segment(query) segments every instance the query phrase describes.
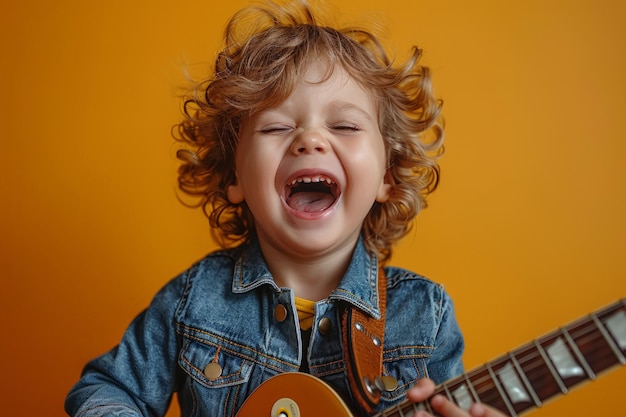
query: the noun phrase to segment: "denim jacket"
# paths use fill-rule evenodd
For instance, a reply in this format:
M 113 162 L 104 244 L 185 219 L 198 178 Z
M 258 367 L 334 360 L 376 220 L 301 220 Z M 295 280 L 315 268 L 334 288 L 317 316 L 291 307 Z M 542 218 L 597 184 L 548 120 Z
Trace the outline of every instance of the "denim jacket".
M 299 371 L 304 351 L 308 359 L 309 373 L 325 381 L 343 397 L 347 404 L 353 405 L 348 382 L 340 329 L 342 307 L 349 303 L 378 318 L 380 314 L 377 286 L 378 268 L 376 257 L 368 254 L 361 240 L 357 244 L 352 260 L 339 286 L 327 298 L 316 303 L 314 321 L 309 346 L 303 348 L 293 291 L 276 285 L 263 259 L 258 243 L 254 241 L 247 245 L 210 254 L 159 291 L 148 308 L 137 316 L 128 328 L 118 346 L 87 364 L 80 379 L 66 398 L 66 411 L 72 416 L 90 417 L 101 416 L 163 416 L 168 409 L 173 393 L 177 393 L 182 417 L 234 416 L 245 400 L 262 382 L 279 373 Z M 454 315 L 452 302 L 441 286 L 411 272 L 387 266 L 387 315 L 383 356 L 384 374 L 394 377 L 399 383 L 395 390 L 383 393 L 378 412 L 404 400 L 406 391 L 419 379 L 427 376 L 440 383 L 462 372 L 463 340 Z M 210 363 L 218 363 L 219 375 L 204 375 Z M 318 324 L 324 318 L 330 319 L 331 326 L 320 331 Z

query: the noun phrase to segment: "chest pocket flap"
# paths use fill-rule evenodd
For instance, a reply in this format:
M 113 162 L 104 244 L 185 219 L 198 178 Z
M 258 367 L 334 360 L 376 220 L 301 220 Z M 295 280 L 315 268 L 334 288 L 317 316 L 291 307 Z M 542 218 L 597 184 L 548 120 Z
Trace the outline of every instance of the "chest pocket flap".
M 180 352 L 179 361 L 179 365 L 189 376 L 202 385 L 208 388 L 215 388 L 231 386 L 247 382 L 252 371 L 252 362 L 212 344 L 203 343 L 195 340 L 184 338 L 183 346 Z

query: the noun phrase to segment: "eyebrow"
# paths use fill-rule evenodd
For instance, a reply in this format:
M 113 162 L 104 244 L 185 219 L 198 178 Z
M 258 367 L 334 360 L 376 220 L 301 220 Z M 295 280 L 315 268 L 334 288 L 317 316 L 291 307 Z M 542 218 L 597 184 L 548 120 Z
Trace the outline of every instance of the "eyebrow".
M 364 117 L 368 120 L 372 120 L 371 114 L 364 109 L 358 105 L 350 102 L 342 101 L 336 101 L 330 104 L 338 110 L 342 110 L 355 111 Z
M 365 109 L 358 105 L 354 103 L 348 101 L 340 100 L 336 100 L 330 102 L 328 106 L 333 112 L 348 111 L 354 112 L 358 114 L 369 122 L 373 122 L 376 121 L 376 118 L 371 116 Z M 260 118 L 266 117 L 274 113 L 281 115 L 285 115 L 284 110 L 281 110 L 281 104 L 279 106 L 260 111 L 254 114 L 249 120 L 256 120 L 257 123 Z

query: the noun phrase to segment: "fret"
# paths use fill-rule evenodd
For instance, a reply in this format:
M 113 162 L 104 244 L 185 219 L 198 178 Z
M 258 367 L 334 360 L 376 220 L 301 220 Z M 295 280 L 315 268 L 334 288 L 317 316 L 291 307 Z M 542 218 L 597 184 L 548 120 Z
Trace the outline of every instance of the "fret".
M 553 396 L 561 393 L 558 385 L 553 375 L 545 363 L 534 344 L 529 343 L 516 350 L 513 355 L 517 358 L 519 366 L 528 380 L 540 401 L 544 402 Z
M 568 389 L 581 382 L 587 379 L 584 368 L 578 360 L 572 350 L 568 345 L 565 338 L 561 335 L 561 331 L 557 331 L 543 339 L 541 343 L 549 357 L 554 368 L 558 373 L 566 388 Z
M 620 307 L 617 312 L 613 312 L 605 321 L 606 327 L 611 333 L 618 345 L 620 349 L 626 351 L 626 311 L 622 308 L 626 306 L 626 299 L 623 299 L 622 302 L 623 306 Z M 607 312 L 606 316 L 609 316 Z M 608 308 L 605 312 L 609 310 Z
M 413 403 L 407 400 L 402 402 L 380 412 L 373 417 L 412 417 L 416 415 L 420 411 L 428 411 L 431 415 L 438 416 L 434 411 L 432 407 L 428 401 Z
M 419 411 L 424 411 L 424 410 L 428 411 L 432 413 L 432 409 L 429 408 L 431 407 L 427 407 L 429 403 L 427 402 L 423 402 L 421 403 L 413 403 L 410 412 L 406 414 L 406 417 L 412 417 Z
M 448 387 L 447 383 L 443 383 L 441 387 L 444 391 L 445 394 L 449 400 L 456 402 Z M 458 406 L 458 403 L 457 404 Z
M 539 407 L 542 405 L 542 401 L 539 398 L 534 388 L 528 379 L 525 373 L 522 369 L 517 359 L 514 354 L 510 353 L 508 355 L 512 363 L 518 374 L 522 380 L 525 387 L 527 391 L 531 397 L 535 406 Z
M 611 346 L 613 342 L 610 336 L 603 334 L 604 326 L 600 323 L 596 323 L 597 316 L 590 316 L 590 319 L 583 321 L 579 321 L 568 327 L 571 336 L 576 342 L 589 365 L 594 372 L 598 374 L 611 367 L 619 363 L 618 357 Z
M 620 349 L 615 343 L 603 325 L 595 314 L 590 315 L 599 331 L 606 341 L 618 360 L 622 364 L 626 363 L 626 359 L 622 353 Z M 623 311 L 619 312 L 623 314 Z M 624 326 L 624 323 L 621 324 Z
M 432 407 L 430 403 L 430 398 L 427 400 L 422 402 L 416 403 L 408 403 L 408 407 L 400 411 L 408 411 L 406 415 L 402 413 L 402 416 L 408 417 L 412 417 L 419 411 L 426 411 L 430 414 L 434 416 L 439 416 Z M 436 390 L 433 395 L 441 394 L 441 385 L 435 389 Z
M 430 401 L 425 401 L 427 402 L 423 403 L 425 406 L 425 407 L 429 413 L 434 415 L 435 413 L 431 406 Z
M 561 332 L 565 338 L 566 341 L 570 348 L 573 352 L 578 360 L 578 362 L 582 367 L 586 373 L 589 379 L 594 380 L 596 379 L 596 375 L 590 367 L 584 356 L 573 339 L 569 333 L 566 328 L 561 328 Z
M 506 393 L 503 391 L 503 387 L 501 386 L 497 376 L 494 372 L 492 368 L 489 364 L 486 364 L 487 369 L 492 380 L 493 381 L 503 403 L 507 410 L 502 410 L 502 408 L 498 407 L 497 408 L 504 412 L 508 412 L 509 415 L 513 416 L 517 415 L 513 406 L 509 400 Z M 493 403 L 488 403 L 491 404 Z
M 507 362 L 502 367 L 498 369 L 497 374 L 504 387 L 509 399 L 513 403 L 519 403 L 530 402 L 530 399 L 522 384 L 520 379 L 511 363 Z
M 383 410 L 379 413 L 374 416 L 376 417 L 405 417 L 405 415 L 402 411 L 401 407 L 406 403 L 404 402 L 399 404 L 398 404 L 391 407 L 387 409 Z
M 438 386 L 434 395 L 443 395 L 462 409 L 468 410 L 473 403 L 480 402 L 499 410 L 507 416 L 517 417 L 533 408 L 542 406 L 545 401 L 559 394 L 566 394 L 573 386 L 585 381 L 595 379 L 601 372 L 619 364 L 626 364 L 626 298 L 619 302 L 558 329 L 484 365 Z M 391 414 L 384 412 L 377 417 L 414 417 L 420 411 L 426 411 L 435 416 L 441 416 L 432 409 L 429 401 L 413 404 L 406 401 L 394 408 Z
M 496 383 L 490 374 L 488 369 L 489 365 L 488 364 L 483 368 L 477 369 L 467 374 L 467 377 L 472 385 L 477 398 L 477 402 L 488 404 L 493 407 L 507 413 L 508 410 L 504 401 L 501 393 L 498 389 Z
M 436 414 L 430 403 L 430 401 L 427 401 L 425 404 L 426 408 L 429 413 L 434 415 Z
M 537 350 L 541 356 L 548 369 L 554 378 L 561 392 L 564 394 L 568 392 L 568 390 L 560 376 L 557 371 L 552 364 L 550 359 L 541 345 L 536 339 L 533 343 Z
M 467 412 L 471 406 L 473 402 L 471 395 L 467 387 L 463 382 L 456 387 L 452 393 L 454 397 L 454 400 L 459 407 Z
M 473 402 L 480 402 L 479 396 L 478 395 L 473 384 L 470 380 L 467 373 L 465 375 L 465 380 L 468 387 L 470 393 L 473 398 Z
M 409 404 L 409 406 L 410 410 L 404 410 L 401 408 L 399 408 L 400 416 L 403 417 L 412 417 L 419 411 L 421 411 L 426 410 L 425 403 L 411 403 L 413 404 Z M 404 411 L 408 411 L 405 415 Z

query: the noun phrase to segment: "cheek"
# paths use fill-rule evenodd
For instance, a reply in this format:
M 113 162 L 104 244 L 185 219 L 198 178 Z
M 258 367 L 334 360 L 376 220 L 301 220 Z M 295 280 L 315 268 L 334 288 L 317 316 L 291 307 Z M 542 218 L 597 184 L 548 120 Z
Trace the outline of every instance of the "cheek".
M 386 151 L 381 138 L 380 141 L 376 141 L 370 148 L 370 152 L 365 154 L 360 163 L 360 171 L 364 178 L 368 178 L 368 181 L 363 181 L 363 185 L 367 184 L 367 192 L 372 194 L 377 202 L 383 202 L 387 200 L 391 187 L 390 176 L 387 168 Z
M 279 159 L 277 157 L 278 152 L 267 152 L 262 149 L 243 148 L 240 157 L 237 158 L 238 169 L 236 170 L 237 176 L 237 182 L 240 190 L 248 204 L 254 204 L 254 201 L 261 200 L 265 200 L 275 193 L 276 186 L 275 182 Z M 233 192 L 238 191 L 233 188 Z
M 386 156 L 386 152 L 382 140 L 370 143 L 366 146 L 361 145 L 350 148 L 346 148 L 343 153 L 344 158 L 349 158 L 346 160 L 350 161 L 362 172 L 364 171 L 368 173 L 368 177 L 374 177 L 378 178 L 384 175 L 387 167 Z

